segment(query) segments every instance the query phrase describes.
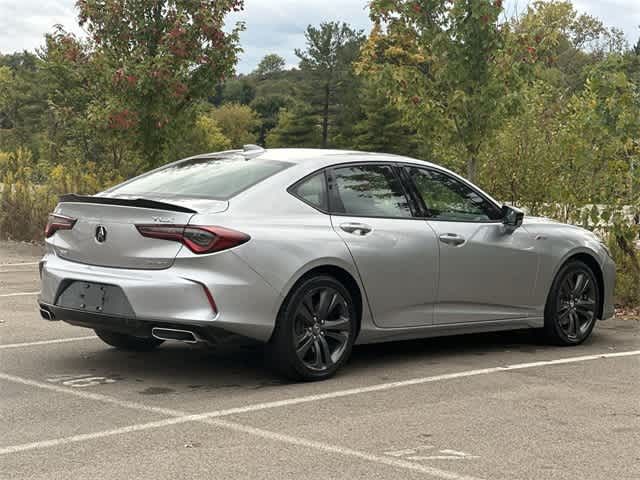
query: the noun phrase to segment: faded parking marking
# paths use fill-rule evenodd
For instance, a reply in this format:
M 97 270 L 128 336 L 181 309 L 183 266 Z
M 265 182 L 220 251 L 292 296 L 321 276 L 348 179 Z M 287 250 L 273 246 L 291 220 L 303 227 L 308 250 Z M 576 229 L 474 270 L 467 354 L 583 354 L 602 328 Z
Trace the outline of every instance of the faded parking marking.
M 51 383 L 60 383 L 63 385 L 75 388 L 85 388 L 100 385 L 115 383 L 117 379 L 101 376 L 95 376 L 92 374 L 76 374 L 74 375 L 64 374 L 62 375 L 57 375 L 47 378 L 46 380 Z
M 433 450 L 437 447 L 433 445 L 423 445 L 413 448 L 384 452 L 384 454 L 390 456 L 398 458 L 403 458 L 414 461 L 448 460 L 468 460 L 481 458 L 479 456 L 470 454 L 462 451 L 444 448 L 446 449 L 437 450 L 438 454 L 428 455 L 417 455 L 419 452 Z

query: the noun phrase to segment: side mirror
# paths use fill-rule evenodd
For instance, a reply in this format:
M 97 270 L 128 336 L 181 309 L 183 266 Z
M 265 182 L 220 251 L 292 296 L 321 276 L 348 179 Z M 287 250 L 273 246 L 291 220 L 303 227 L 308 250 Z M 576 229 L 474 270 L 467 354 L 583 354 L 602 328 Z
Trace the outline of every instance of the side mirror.
M 503 205 L 502 209 L 503 217 L 503 223 L 507 228 L 508 230 L 513 231 L 522 226 L 524 218 L 524 212 L 517 208 L 507 205 Z

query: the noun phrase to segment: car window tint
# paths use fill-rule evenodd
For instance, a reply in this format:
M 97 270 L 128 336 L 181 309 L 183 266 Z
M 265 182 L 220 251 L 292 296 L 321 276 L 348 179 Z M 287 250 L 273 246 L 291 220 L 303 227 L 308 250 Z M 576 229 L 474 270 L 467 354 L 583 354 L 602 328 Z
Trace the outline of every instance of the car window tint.
M 398 178 L 389 166 L 379 165 L 366 165 L 337 168 L 334 171 L 334 184 L 336 205 L 332 205 L 333 212 L 357 216 L 392 217 L 411 217 L 412 215 L 407 201 Z
M 168 166 L 157 171 L 137 178 L 112 190 L 110 193 L 132 195 L 159 194 L 182 196 L 191 196 L 225 200 L 253 185 L 288 167 L 290 163 L 257 158 L 246 160 L 240 155 L 222 157 L 204 158 L 187 160 Z
M 294 187 L 291 191 L 294 195 L 305 201 L 307 203 L 321 210 L 326 210 L 326 201 L 325 178 L 324 172 L 320 172 L 306 179 Z
M 407 167 L 409 174 L 425 204 L 428 217 L 437 220 L 479 222 L 497 220 L 502 217 L 501 210 L 465 184 L 448 175 L 436 171 Z

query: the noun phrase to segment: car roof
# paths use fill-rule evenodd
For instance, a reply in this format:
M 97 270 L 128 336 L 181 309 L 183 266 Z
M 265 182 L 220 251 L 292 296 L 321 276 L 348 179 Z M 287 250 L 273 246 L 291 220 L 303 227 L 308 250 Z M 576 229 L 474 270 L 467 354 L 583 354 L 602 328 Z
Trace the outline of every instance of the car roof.
M 312 163 L 317 165 L 321 164 L 324 166 L 334 164 L 349 162 L 359 162 L 384 161 L 418 163 L 424 165 L 428 165 L 437 167 L 437 165 L 426 161 L 393 154 L 366 152 L 351 150 L 327 149 L 301 148 L 275 148 L 258 151 L 254 150 L 249 151 L 243 150 L 236 150 L 199 155 L 191 158 L 204 158 L 228 154 L 248 155 L 252 159 L 258 159 L 280 161 L 296 164 L 301 164 Z
M 327 163 L 340 163 L 346 161 L 352 162 L 369 161 L 385 161 L 383 160 L 397 161 L 404 158 L 397 155 L 381 153 L 364 152 L 351 150 L 323 149 L 305 149 L 283 148 L 281 149 L 267 149 L 261 157 L 267 159 L 286 161 L 294 163 L 303 163 L 316 161 L 321 159 L 327 161 Z

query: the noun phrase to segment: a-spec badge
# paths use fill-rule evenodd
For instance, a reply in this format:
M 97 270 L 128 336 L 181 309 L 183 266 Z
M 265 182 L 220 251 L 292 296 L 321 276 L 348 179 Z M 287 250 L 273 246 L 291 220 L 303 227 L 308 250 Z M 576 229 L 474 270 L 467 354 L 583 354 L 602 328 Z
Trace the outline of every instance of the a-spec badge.
M 174 223 L 174 218 L 170 217 L 163 217 L 155 216 L 151 218 L 154 222 L 161 223 Z

